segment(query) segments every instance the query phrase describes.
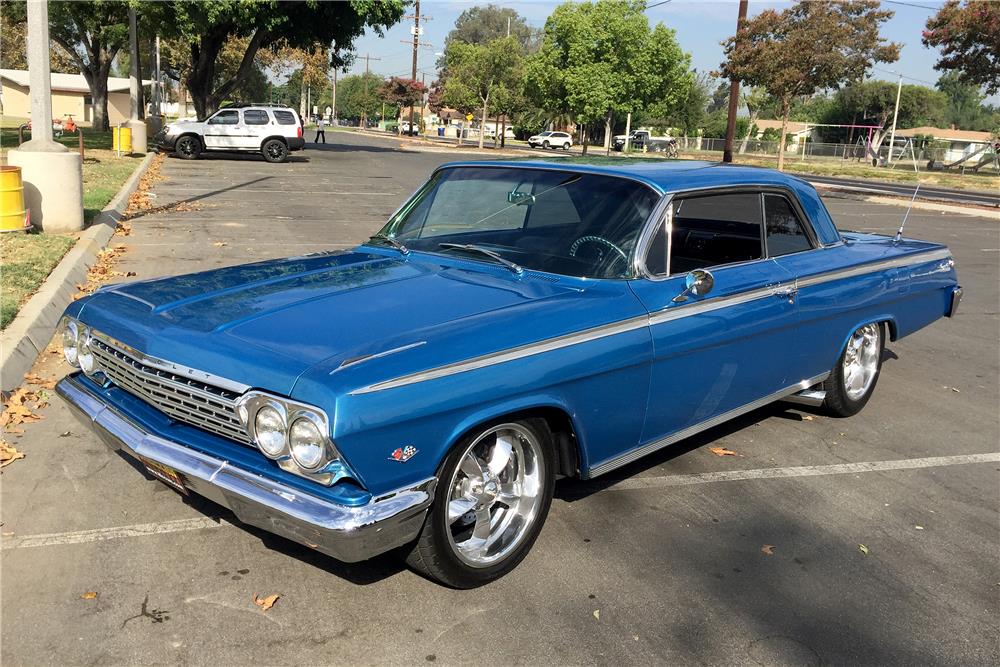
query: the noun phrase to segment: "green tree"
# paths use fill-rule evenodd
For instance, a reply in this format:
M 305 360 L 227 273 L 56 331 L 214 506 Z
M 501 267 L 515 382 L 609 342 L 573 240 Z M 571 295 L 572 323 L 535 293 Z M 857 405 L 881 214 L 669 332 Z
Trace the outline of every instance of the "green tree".
M 478 45 L 484 45 L 496 39 L 508 36 L 508 24 L 509 26 L 509 36 L 514 37 L 526 51 L 531 48 L 535 33 L 524 18 L 513 9 L 489 4 L 485 6 L 477 6 L 464 10 L 456 20 L 454 27 L 445 38 L 445 50 L 455 42 Z
M 107 81 L 114 60 L 119 51 L 127 45 L 128 33 L 128 2 L 109 0 L 92 0 L 88 2 L 55 2 L 49 4 L 50 39 L 62 49 L 76 68 L 85 76 L 92 97 L 94 114 L 93 125 L 96 129 L 107 130 L 109 126 L 107 114 Z M 26 19 L 26 3 L 3 0 L 3 20 L 21 25 Z
M 721 75 L 751 86 L 760 86 L 779 101 L 782 123 L 778 168 L 783 169 L 787 123 L 794 98 L 798 96 L 811 95 L 818 89 L 837 87 L 846 81 L 858 81 L 875 62 L 893 62 L 899 58 L 899 45 L 885 41 L 879 34 L 880 25 L 892 17 L 893 12 L 881 10 L 877 0 L 859 0 L 855 2 L 817 0 L 799 3 L 784 11 L 766 10 L 744 22 L 738 36 L 731 37 L 723 42 L 726 59 L 721 66 Z
M 834 108 L 827 121 L 844 124 L 851 123 L 852 119 L 862 119 L 866 124 L 879 126 L 872 136 L 872 149 L 877 150 L 886 138 L 895 108 L 897 83 L 883 81 L 868 81 L 852 84 L 837 92 L 833 99 Z M 901 87 L 897 127 L 904 128 L 943 124 L 947 111 L 947 96 L 940 92 L 923 86 L 906 84 Z
M 331 66 L 339 67 L 348 63 L 353 41 L 369 28 L 380 35 L 385 28 L 394 24 L 401 18 L 404 6 L 403 0 L 353 0 L 349 2 L 334 2 L 258 0 L 215 0 L 211 3 L 192 0 L 173 0 L 169 2 L 143 4 L 143 11 L 154 12 L 165 33 L 190 44 L 185 80 L 200 119 L 208 116 L 251 74 L 258 51 L 282 45 L 309 48 L 318 43 L 334 45 L 330 55 Z M 221 81 L 217 77 L 217 61 L 227 41 L 235 37 L 248 39 L 235 73 Z
M 379 92 L 385 82 L 382 77 L 374 73 L 345 76 L 338 81 L 337 88 L 337 117 L 347 119 L 358 120 L 379 115 L 382 101 L 379 97 Z
M 494 39 L 484 45 L 470 44 L 458 41 L 452 43 L 445 52 L 446 66 L 449 76 L 445 84 L 443 99 L 448 105 L 461 109 L 476 105 L 481 111 L 479 147 L 483 148 L 486 122 L 493 95 L 501 89 L 505 105 L 516 101 L 512 94 L 519 84 L 523 59 L 523 47 L 515 36 Z
M 603 121 L 605 130 L 605 148 L 609 147 L 615 113 L 640 112 L 655 103 L 660 113 L 671 111 L 685 99 L 690 86 L 689 57 L 677 44 L 674 32 L 661 23 L 652 28 L 644 14 L 645 2 L 629 0 L 597 0 L 583 3 L 568 2 L 558 6 L 546 21 L 540 50 L 531 60 L 527 69 L 528 91 L 539 106 L 551 112 L 568 112 L 585 125 Z M 587 149 L 587 137 L 585 133 L 584 153 Z
M 961 129 L 987 131 L 993 129 L 991 109 L 983 104 L 984 98 L 980 86 L 963 81 L 960 74 L 955 71 L 949 71 L 939 78 L 936 85 L 937 89 L 946 95 L 948 99 L 948 106 L 946 114 L 946 123 L 957 127 Z
M 0 68 L 23 70 L 28 68 L 27 61 L 26 6 L 24 1 L 6 0 L 0 4 L 0 55 Z M 50 67 L 52 72 L 77 73 L 78 69 L 76 62 L 62 47 L 56 44 L 50 44 Z
M 1000 3 L 992 1 L 980 1 L 966 0 L 963 5 L 956 0 L 949 0 L 937 13 L 928 19 L 922 37 L 923 45 L 939 48 L 941 54 L 934 68 L 941 70 L 957 72 L 962 81 L 984 87 L 989 95 L 1000 92 Z

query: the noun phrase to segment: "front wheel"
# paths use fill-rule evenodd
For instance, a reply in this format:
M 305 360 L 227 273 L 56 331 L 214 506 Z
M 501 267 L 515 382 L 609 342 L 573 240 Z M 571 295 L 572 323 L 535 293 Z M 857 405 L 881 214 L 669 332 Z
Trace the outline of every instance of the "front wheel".
M 191 135 L 185 135 L 178 139 L 175 146 L 175 151 L 177 155 L 183 159 L 193 160 L 198 158 L 202 151 L 202 145 L 198 138 Z
M 830 415 L 840 417 L 847 417 L 858 413 L 866 405 L 874 390 L 880 373 L 884 344 L 884 326 L 880 323 L 870 323 L 858 328 L 851 336 L 830 376 L 824 383 L 826 394 L 823 406 Z
M 548 149 L 550 148 L 550 144 L 548 140 L 544 141 L 542 145 L 543 149 Z
M 550 506 L 555 478 L 555 466 L 551 434 L 544 420 L 528 419 L 522 421 L 493 423 L 465 438 L 447 457 L 440 474 L 434 503 L 407 561 L 418 572 L 452 587 L 466 589 L 484 585 L 512 571 L 526 555 L 540 532 Z
M 262 154 L 266 161 L 273 163 L 281 163 L 287 161 L 289 152 L 287 146 L 283 141 L 276 139 L 270 139 L 263 144 L 262 149 Z

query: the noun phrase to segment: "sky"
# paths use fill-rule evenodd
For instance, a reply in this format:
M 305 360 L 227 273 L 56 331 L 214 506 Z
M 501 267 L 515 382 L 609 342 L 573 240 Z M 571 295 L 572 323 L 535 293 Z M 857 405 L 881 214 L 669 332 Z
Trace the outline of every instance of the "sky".
M 652 24 L 660 22 L 675 30 L 680 47 L 692 55 L 692 66 L 700 72 L 709 72 L 717 69 L 722 59 L 721 42 L 735 32 L 738 0 L 670 0 L 645 11 Z M 904 76 L 904 82 L 933 86 L 941 74 L 933 68 L 938 51 L 922 46 L 920 36 L 926 21 L 944 2 L 940 0 L 918 0 L 894 2 L 883 0 L 883 8 L 894 11 L 895 15 L 883 27 L 883 36 L 903 45 L 900 60 L 895 63 L 879 65 L 872 78 L 896 81 L 898 72 Z M 405 39 L 410 44 L 412 20 L 405 20 L 386 32 L 383 38 L 373 34 L 365 35 L 354 43 L 358 59 L 349 72 L 360 73 L 365 69 L 364 54 L 371 54 L 370 70 L 385 76 L 410 76 L 412 60 L 412 47 L 400 42 Z M 445 37 L 463 10 L 490 2 L 422 0 L 420 13 L 432 18 L 424 24 L 425 31 L 420 40 L 432 46 L 418 49 L 418 79 L 425 73 L 428 84 L 435 78 L 437 54 L 442 50 Z M 495 4 L 515 9 L 532 27 L 541 28 L 551 11 L 562 2 L 555 0 L 494 1 Z M 750 16 L 769 8 L 785 9 L 791 2 L 749 0 Z M 988 101 L 1000 103 L 1000 96 L 995 96 Z M 648 0 L 650 6 L 662 0 Z

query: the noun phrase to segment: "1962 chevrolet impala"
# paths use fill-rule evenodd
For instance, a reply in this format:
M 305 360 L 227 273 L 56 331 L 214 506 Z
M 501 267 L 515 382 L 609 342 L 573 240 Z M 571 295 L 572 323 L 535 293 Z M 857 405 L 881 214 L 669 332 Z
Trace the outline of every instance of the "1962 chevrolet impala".
M 67 309 L 62 331 L 66 359 L 81 370 L 61 380 L 57 390 L 112 448 L 141 463 L 150 474 L 184 493 L 195 492 L 231 509 L 239 519 L 346 561 L 357 561 L 402 546 L 413 568 L 453 587 L 479 586 L 512 570 L 529 551 L 546 518 L 557 476 L 593 478 L 705 429 L 780 398 L 810 403 L 841 417 L 855 414 L 867 403 L 877 382 L 884 344 L 954 313 L 961 295 L 949 249 L 935 243 L 838 231 L 813 187 L 774 171 L 693 162 L 618 162 L 612 167 L 540 162 L 457 163 L 440 167 L 374 237 L 353 251 L 322 253 L 107 287 Z

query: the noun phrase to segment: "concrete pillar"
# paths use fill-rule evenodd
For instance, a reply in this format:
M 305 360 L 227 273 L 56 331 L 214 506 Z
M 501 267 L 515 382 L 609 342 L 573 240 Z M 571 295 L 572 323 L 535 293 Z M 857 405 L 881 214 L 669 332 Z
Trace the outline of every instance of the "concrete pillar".
M 147 153 L 147 127 L 145 122 L 139 119 L 139 89 L 142 84 L 138 67 L 139 59 L 137 25 L 137 17 L 135 7 L 131 5 L 128 11 L 129 21 L 130 65 L 130 120 L 124 124 L 131 128 L 132 153 Z
M 47 232 L 68 232 L 81 230 L 84 225 L 82 199 L 82 166 L 81 155 L 52 140 L 51 78 L 49 55 L 49 38 L 47 0 L 27 0 L 27 55 L 29 75 L 32 127 L 32 139 L 19 147 L 8 152 L 8 165 L 21 167 L 26 206 L 29 210 L 31 223 Z

